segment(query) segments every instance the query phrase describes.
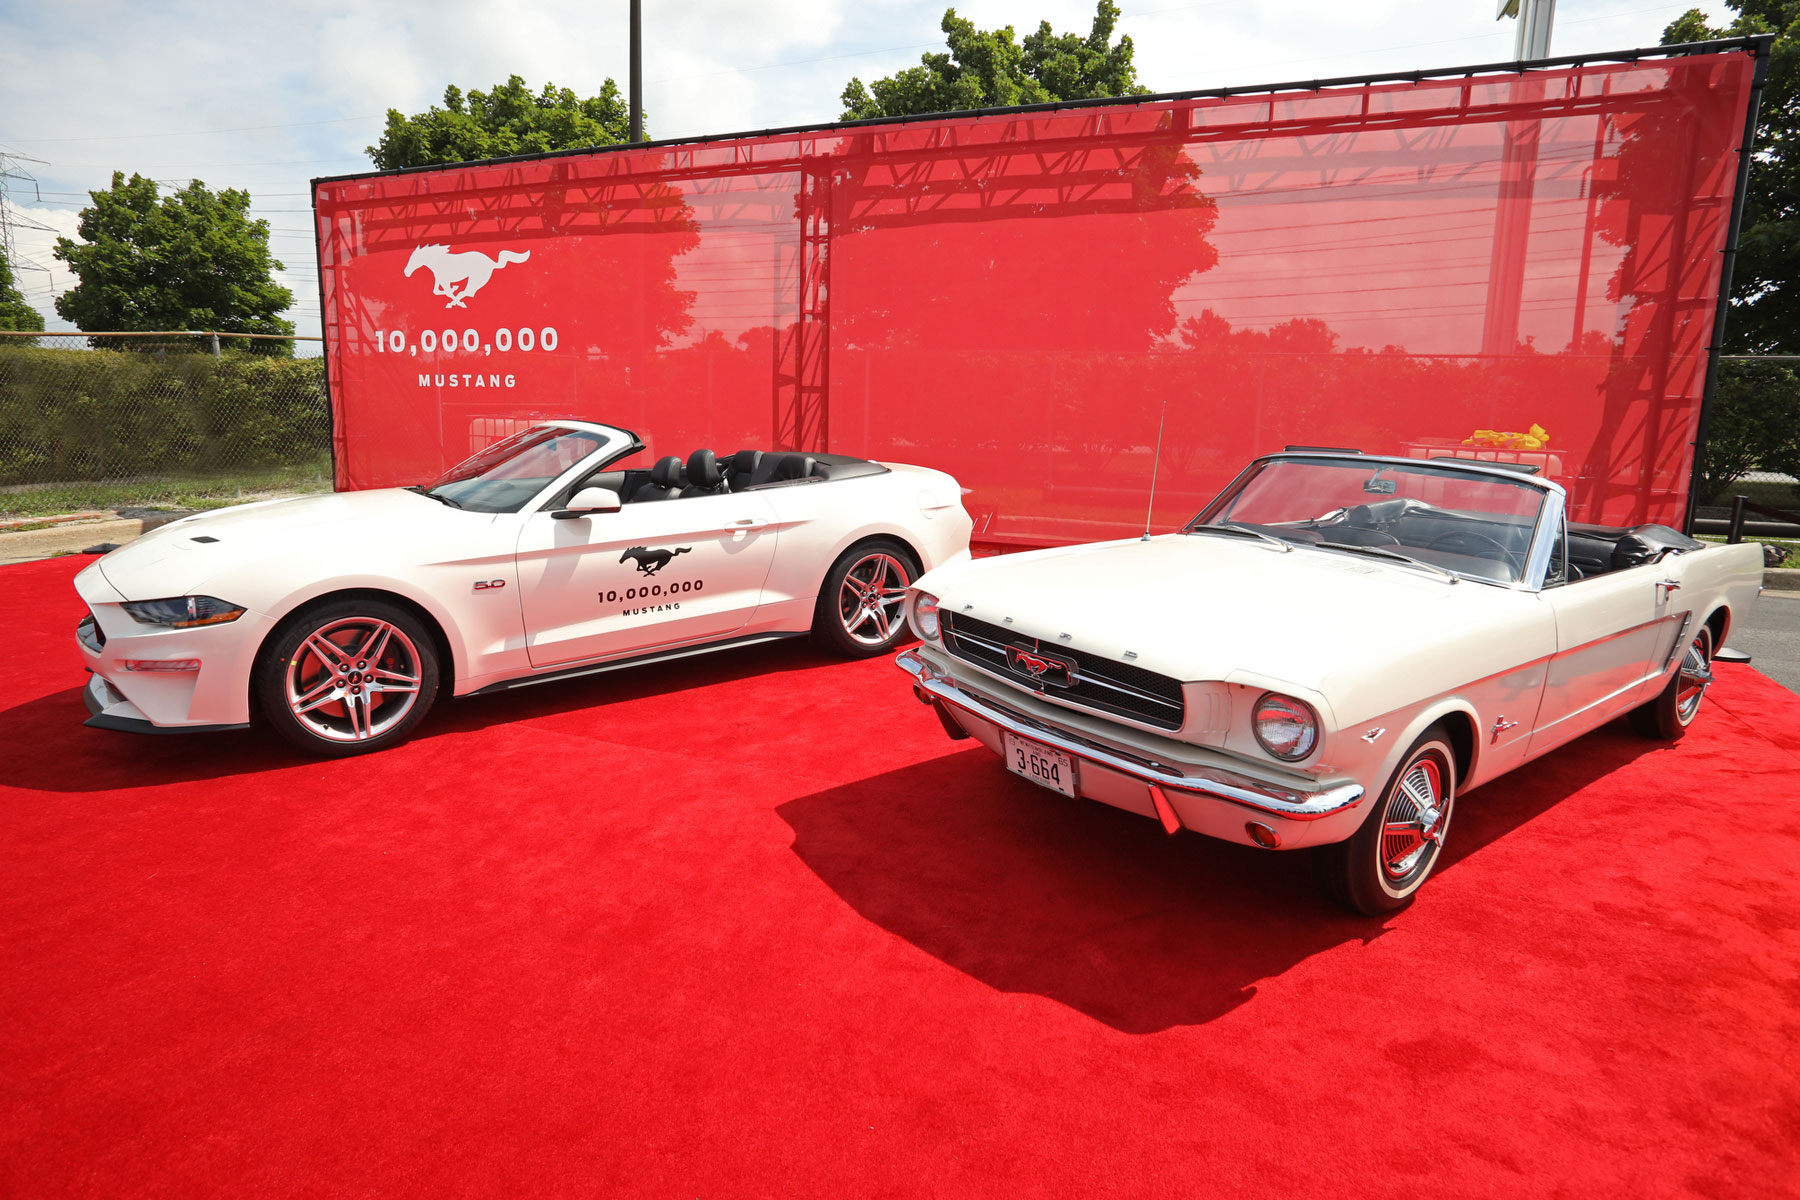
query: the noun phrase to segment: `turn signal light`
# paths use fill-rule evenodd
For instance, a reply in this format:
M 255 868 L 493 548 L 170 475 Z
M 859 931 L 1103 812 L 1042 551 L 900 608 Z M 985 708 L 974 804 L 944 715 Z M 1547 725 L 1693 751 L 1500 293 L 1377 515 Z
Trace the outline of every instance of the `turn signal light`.
M 148 660 L 130 659 L 121 661 L 121 666 L 126 670 L 136 672 L 194 672 L 201 668 L 201 660 L 193 659 Z

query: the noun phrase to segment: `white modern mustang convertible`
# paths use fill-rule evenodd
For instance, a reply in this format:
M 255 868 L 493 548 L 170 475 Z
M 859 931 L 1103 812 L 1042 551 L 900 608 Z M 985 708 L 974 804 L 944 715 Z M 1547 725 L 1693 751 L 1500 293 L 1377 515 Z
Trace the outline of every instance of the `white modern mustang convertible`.
M 660 460 L 647 470 L 614 467 L 644 445 L 629 431 L 572 419 L 538 425 L 485 448 L 429 485 L 251 504 L 178 520 L 106 555 L 76 576 L 75 587 L 90 611 L 76 631 L 91 678 L 84 695 L 94 727 L 170 734 L 245 727 L 256 713 L 302 748 L 330 757 L 387 747 L 407 737 L 441 692 L 475 694 L 804 633 L 847 657 L 881 654 L 904 636 L 904 590 L 921 572 L 968 556 L 971 527 L 956 480 L 940 472 L 837 455 L 739 451 L 721 460 L 710 449 Z
M 1569 523 L 1560 486 L 1488 463 L 1371 457 L 1352 452 L 1286 453 L 1257 460 L 1179 534 L 956 563 L 923 576 L 909 596 L 909 617 L 923 644 L 897 659 L 952 738 L 975 737 L 1025 780 L 1156 818 L 1171 835 L 1184 829 L 1268 849 L 1314 848 L 1326 892 L 1349 909 L 1373 916 L 1406 905 L 1439 860 L 1458 796 L 1624 713 L 1647 737 L 1677 738 L 1699 711 L 1715 650 L 1761 589 L 1762 555 L 1757 545 L 1706 545 L 1660 525 L 1615 528 Z

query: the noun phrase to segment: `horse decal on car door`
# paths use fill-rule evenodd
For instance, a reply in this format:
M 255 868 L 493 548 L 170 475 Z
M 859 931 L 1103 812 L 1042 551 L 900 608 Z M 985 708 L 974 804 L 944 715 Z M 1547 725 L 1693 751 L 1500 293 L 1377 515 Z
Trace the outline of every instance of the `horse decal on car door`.
M 446 308 L 466 306 L 465 301 L 488 283 L 495 271 L 510 264 L 527 262 L 530 256 L 529 252 L 502 251 L 493 259 L 478 251 L 452 252 L 446 244 L 419 245 L 411 256 L 403 274 L 409 278 L 422 266 L 431 271 L 434 278 L 433 294 L 447 296 Z
M 634 546 L 624 552 L 619 561 L 635 560 L 639 572 L 645 575 L 655 575 L 677 555 L 691 552 L 691 547 L 681 547 L 672 551 L 665 549 L 650 550 L 643 546 Z

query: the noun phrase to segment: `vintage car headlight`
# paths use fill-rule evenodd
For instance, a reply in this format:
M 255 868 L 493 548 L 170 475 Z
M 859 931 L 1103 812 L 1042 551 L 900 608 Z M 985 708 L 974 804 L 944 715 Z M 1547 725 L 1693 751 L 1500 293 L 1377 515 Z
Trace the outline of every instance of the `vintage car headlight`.
M 912 612 L 914 629 L 923 640 L 936 641 L 940 638 L 941 626 L 939 614 L 939 599 L 929 593 L 919 592 L 914 599 Z
M 1287 761 L 1297 761 L 1307 756 L 1315 747 L 1318 736 L 1318 720 L 1312 709 L 1301 701 L 1274 693 L 1265 693 L 1257 703 L 1252 714 L 1252 727 L 1258 742 L 1271 755 Z
M 121 606 L 128 614 L 141 623 L 179 628 L 187 628 L 231 622 L 243 614 L 246 609 L 209 596 L 191 596 L 133 602 L 124 602 Z

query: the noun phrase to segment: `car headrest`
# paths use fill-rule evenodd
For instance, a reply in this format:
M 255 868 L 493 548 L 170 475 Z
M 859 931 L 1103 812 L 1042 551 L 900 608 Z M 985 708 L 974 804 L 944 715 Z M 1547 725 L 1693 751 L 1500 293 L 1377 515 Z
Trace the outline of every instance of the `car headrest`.
M 794 480 L 807 478 L 811 476 L 816 466 L 816 461 L 812 456 L 795 453 L 783 455 L 783 460 L 773 476 L 778 480 Z
M 763 452 L 756 450 L 739 450 L 727 458 L 727 469 L 732 476 L 737 479 L 747 478 L 754 473 L 763 456 Z
M 668 456 L 658 460 L 650 471 L 649 482 L 658 487 L 684 487 L 685 476 L 682 460 L 675 456 Z
M 715 488 L 724 480 L 714 453 L 708 449 L 698 449 L 691 454 L 686 465 L 686 473 L 689 486 L 707 489 Z

